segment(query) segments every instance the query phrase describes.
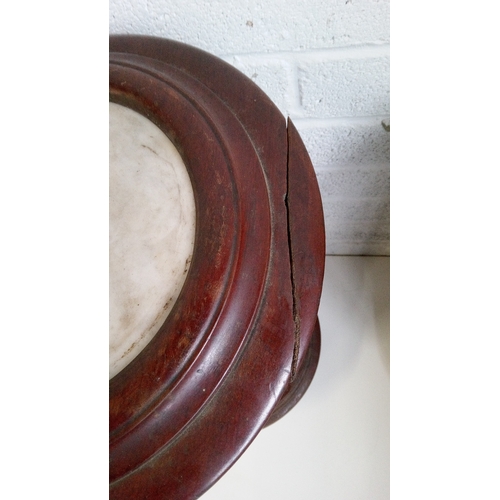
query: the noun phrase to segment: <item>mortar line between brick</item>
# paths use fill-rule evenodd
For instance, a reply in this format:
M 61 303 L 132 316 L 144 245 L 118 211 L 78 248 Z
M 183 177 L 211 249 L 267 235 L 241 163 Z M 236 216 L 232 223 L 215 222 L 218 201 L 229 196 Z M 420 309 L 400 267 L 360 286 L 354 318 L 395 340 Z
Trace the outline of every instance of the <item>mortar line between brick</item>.
M 368 57 L 382 57 L 389 56 L 390 52 L 390 43 L 381 43 L 379 44 L 365 44 L 353 46 L 322 48 L 316 48 L 300 50 L 290 50 L 266 52 L 247 52 L 249 53 L 240 52 L 225 54 L 220 54 L 217 56 L 226 60 L 234 57 L 238 57 L 251 59 L 254 58 L 261 62 L 265 61 L 290 59 L 299 60 L 304 59 L 304 62 L 330 61 L 335 60 L 352 59 L 356 59 Z
M 365 201 L 367 202 L 371 201 L 375 202 L 376 201 L 380 202 L 381 201 L 385 203 L 389 203 L 389 200 L 386 195 L 370 196 L 365 195 L 361 196 L 339 194 L 337 195 L 327 195 L 322 197 L 322 202 L 335 202 L 333 203 L 342 202 L 361 202 Z
M 314 169 L 316 173 L 323 173 L 345 171 L 386 171 L 390 170 L 390 161 L 384 162 L 375 162 L 368 164 L 336 164 L 338 165 L 333 164 L 329 165 L 321 164 L 314 164 Z
M 339 257 L 347 256 L 352 257 L 373 257 L 390 258 L 390 254 L 384 253 L 366 253 L 362 252 L 358 254 L 359 253 L 353 253 L 349 254 L 344 251 L 341 253 L 326 253 L 326 256 Z
M 328 242 L 331 246 L 338 245 L 336 246 L 344 245 L 342 246 L 351 245 L 361 246 L 362 245 L 366 247 L 375 246 L 382 246 L 386 245 L 390 243 L 390 239 L 386 239 L 374 241 L 361 240 L 353 239 L 332 239 Z
M 294 123 L 299 131 L 311 128 L 319 128 L 335 126 L 350 125 L 381 125 L 382 120 L 390 120 L 390 114 L 381 114 L 379 115 L 355 116 L 331 117 L 326 117 L 322 118 L 314 117 L 292 117 Z

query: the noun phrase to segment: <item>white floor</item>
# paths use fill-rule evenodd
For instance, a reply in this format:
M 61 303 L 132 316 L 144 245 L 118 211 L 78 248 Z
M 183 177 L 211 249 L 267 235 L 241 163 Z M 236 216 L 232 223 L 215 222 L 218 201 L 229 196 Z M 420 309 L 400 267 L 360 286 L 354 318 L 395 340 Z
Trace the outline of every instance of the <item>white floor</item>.
M 319 314 L 322 331 L 322 347 L 319 365 L 314 379 L 307 393 L 295 408 L 281 420 L 263 430 L 237 463 L 203 496 L 203 500 L 253 500 L 257 499 L 288 500 L 389 500 L 389 257 L 349 257 L 327 256 L 325 278 Z

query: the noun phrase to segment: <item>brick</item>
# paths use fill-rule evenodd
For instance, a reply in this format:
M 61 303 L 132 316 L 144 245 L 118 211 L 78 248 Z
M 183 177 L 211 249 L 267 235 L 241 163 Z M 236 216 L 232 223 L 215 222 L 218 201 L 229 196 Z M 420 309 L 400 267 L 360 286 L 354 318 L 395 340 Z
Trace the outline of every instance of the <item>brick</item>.
M 327 199 L 323 204 L 325 219 L 326 243 L 326 254 L 375 255 L 389 255 L 390 226 L 389 199 L 379 198 L 381 199 L 363 199 L 337 200 Z
M 323 206 L 325 217 L 331 224 L 339 222 L 389 222 L 390 212 L 389 200 L 386 198 L 359 198 L 357 199 L 328 199 L 323 202 Z
M 370 0 L 366 1 L 352 0 L 350 1 L 344 1 L 344 7 L 338 6 L 336 11 L 335 20 L 335 42 L 334 46 L 345 46 L 354 45 L 362 43 L 390 43 L 390 37 L 389 23 L 390 13 L 390 4 L 389 0 Z
M 349 123 L 341 125 L 310 127 L 302 125 L 300 120 L 293 120 L 309 153 L 312 162 L 315 167 L 337 167 L 382 165 L 388 168 L 390 159 L 390 134 L 383 128 L 381 121 L 373 120 L 367 123 Z
M 384 222 L 374 223 L 345 223 L 331 222 L 326 219 L 326 254 L 371 255 L 389 255 L 389 224 Z
M 328 235 L 327 233 L 326 248 L 326 255 L 360 255 L 383 256 L 390 256 L 390 244 L 389 240 L 383 241 L 341 241 L 329 239 Z
M 218 55 L 245 53 L 303 50 L 385 42 L 389 42 L 389 5 L 387 1 L 365 0 L 308 0 L 275 0 L 268 2 L 257 2 L 253 0 L 213 0 L 209 2 L 189 0 L 110 0 L 110 33 L 136 33 L 166 37 L 193 45 Z
M 319 62 L 303 62 L 298 65 L 299 75 L 300 102 L 305 117 L 314 117 L 318 118 L 381 115 L 389 115 L 389 56 L 373 58 L 338 60 Z
M 374 198 L 380 198 L 389 199 L 390 191 L 390 176 L 389 169 L 359 169 L 343 169 L 321 170 L 316 171 L 317 178 L 322 197 L 325 202 L 330 197 L 363 198 L 361 197 Z
M 291 99 L 289 95 L 290 91 L 291 71 L 290 65 L 285 62 L 279 61 L 259 61 L 255 58 L 251 58 L 243 56 L 232 56 L 232 57 L 223 58 L 243 73 L 258 85 L 281 111 L 285 117 L 289 115 L 290 103 Z
M 389 240 L 389 224 L 384 222 L 379 222 L 375 223 L 371 222 L 363 223 L 344 223 L 328 224 L 328 220 L 326 218 L 327 226 L 327 236 L 330 241 L 348 241 L 359 242 L 372 241 L 377 242 Z

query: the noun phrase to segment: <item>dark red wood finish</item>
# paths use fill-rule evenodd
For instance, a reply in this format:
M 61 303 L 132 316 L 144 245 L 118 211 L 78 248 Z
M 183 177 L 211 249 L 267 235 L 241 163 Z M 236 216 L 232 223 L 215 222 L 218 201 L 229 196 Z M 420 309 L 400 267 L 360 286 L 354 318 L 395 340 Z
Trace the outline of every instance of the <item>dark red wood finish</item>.
M 298 133 L 257 86 L 233 67 L 198 49 L 168 40 L 139 36 L 111 36 L 110 41 L 110 100 L 135 109 L 159 126 L 177 146 L 190 175 L 195 196 L 197 225 L 193 258 L 182 292 L 167 320 L 147 347 L 123 370 L 110 381 L 110 498 L 115 499 L 188 499 L 197 498 L 231 466 L 265 424 L 277 419 L 296 403 L 312 379 L 319 355 L 319 326 L 315 327 L 322 282 L 325 251 L 323 217 L 318 187 L 312 166 Z

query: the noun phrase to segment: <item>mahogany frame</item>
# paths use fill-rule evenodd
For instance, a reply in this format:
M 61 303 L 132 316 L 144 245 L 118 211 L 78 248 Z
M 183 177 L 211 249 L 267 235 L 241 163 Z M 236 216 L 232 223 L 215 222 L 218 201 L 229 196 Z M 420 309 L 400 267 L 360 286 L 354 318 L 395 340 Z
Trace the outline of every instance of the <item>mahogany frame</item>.
M 201 50 L 177 42 L 153 37 L 121 35 L 110 37 L 110 100 L 134 109 L 155 123 L 176 145 L 186 165 L 193 185 L 196 208 L 196 232 L 193 258 L 181 293 L 163 326 L 143 351 L 110 381 L 110 499 L 197 499 L 235 462 L 264 425 L 274 422 L 294 406 L 308 387 L 318 363 L 320 338 L 317 316 L 324 269 L 325 249 L 323 214 L 318 186 L 310 159 L 296 129 L 253 82 L 230 65 Z

